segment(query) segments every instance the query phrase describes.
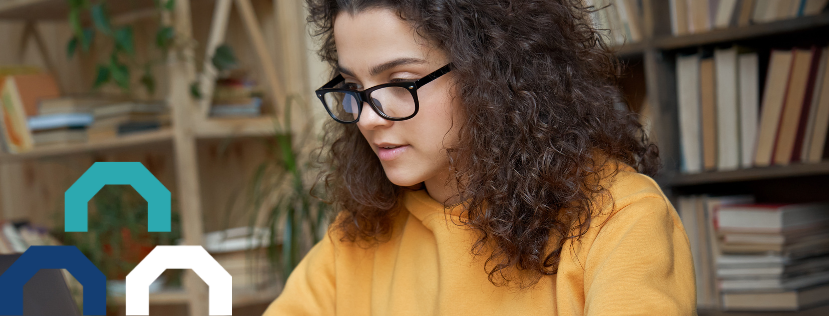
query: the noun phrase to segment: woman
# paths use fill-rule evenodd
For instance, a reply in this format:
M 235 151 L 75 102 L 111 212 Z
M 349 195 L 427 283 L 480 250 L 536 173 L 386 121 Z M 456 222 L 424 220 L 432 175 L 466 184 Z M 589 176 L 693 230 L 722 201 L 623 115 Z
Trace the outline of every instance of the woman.
M 310 18 L 322 40 L 321 56 L 336 69 L 336 77 L 316 92 L 332 119 L 327 127 L 328 145 L 326 184 L 339 213 L 326 238 L 314 247 L 292 273 L 281 296 L 271 305 L 264 315 L 695 315 L 694 274 L 687 236 L 673 207 L 649 176 L 658 168 L 657 148 L 646 139 L 635 115 L 615 108 L 617 63 L 594 29 L 580 0 L 505 1 L 457 0 L 308 0 Z

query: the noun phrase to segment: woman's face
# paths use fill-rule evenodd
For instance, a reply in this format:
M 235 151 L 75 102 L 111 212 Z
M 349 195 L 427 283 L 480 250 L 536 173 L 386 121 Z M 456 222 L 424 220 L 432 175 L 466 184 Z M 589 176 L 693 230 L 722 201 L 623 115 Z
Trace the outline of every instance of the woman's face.
M 381 162 L 387 176 L 391 182 L 399 186 L 410 186 L 425 182 L 431 194 L 433 189 L 430 184 L 434 184 L 436 189 L 441 189 L 449 174 L 449 163 L 445 148 L 453 146 L 457 138 L 458 123 L 453 124 L 453 118 L 457 121 L 460 107 L 456 98 L 452 97 L 452 73 L 451 72 L 418 89 L 419 111 L 413 118 L 403 121 L 390 121 L 382 118 L 364 102 L 358 125 L 360 131 Z M 334 33 L 340 72 L 348 83 L 359 90 L 394 81 L 411 81 L 419 79 L 447 64 L 448 60 L 444 52 L 432 46 L 424 39 L 416 34 L 413 28 L 393 11 L 386 9 L 371 9 L 353 15 L 346 12 L 339 13 L 334 24 Z

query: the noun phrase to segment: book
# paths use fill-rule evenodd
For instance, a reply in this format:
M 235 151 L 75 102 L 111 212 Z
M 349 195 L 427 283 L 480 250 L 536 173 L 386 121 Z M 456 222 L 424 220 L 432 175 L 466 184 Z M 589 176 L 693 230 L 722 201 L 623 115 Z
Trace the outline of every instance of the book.
M 116 104 L 98 107 L 92 110 L 92 114 L 96 120 L 102 118 L 133 113 L 161 113 L 168 110 L 167 106 L 163 102 L 153 103 L 131 102 L 125 102 Z
M 816 64 L 819 59 L 819 50 L 813 47 L 811 50 L 795 49 L 792 68 L 788 84 L 784 106 L 774 150 L 774 163 L 780 165 L 786 165 L 790 163 L 795 149 L 795 144 L 798 130 L 798 126 L 801 120 L 801 113 L 804 109 L 804 100 L 806 100 L 807 87 L 811 71 L 810 70 L 814 68 L 811 64 Z
M 755 4 L 755 0 L 742 0 L 739 5 L 739 15 L 737 21 L 737 26 L 742 27 L 750 25 L 751 19 Z
M 685 35 L 689 33 L 688 24 L 688 0 L 670 0 L 669 3 L 671 17 L 672 35 L 677 36 Z
M 38 115 L 38 105 L 41 100 L 46 99 L 60 97 L 60 92 L 53 76 L 47 73 L 35 73 L 33 74 L 21 74 L 6 77 L 4 86 L 10 84 L 14 87 L 11 91 L 21 103 L 27 116 L 31 116 Z
M 34 133 L 33 136 L 35 146 L 40 146 L 61 143 L 82 143 L 87 141 L 87 133 L 85 129 L 61 129 L 57 130 L 46 131 L 38 133 Z
M 754 156 L 754 166 L 768 166 L 771 164 L 775 141 L 777 137 L 780 120 L 786 95 L 786 89 L 788 85 L 790 72 L 792 67 L 793 55 L 793 51 L 776 50 L 772 50 L 771 53 L 765 85 L 763 92 L 760 121 L 757 138 L 756 150 Z
M 703 159 L 703 170 L 715 170 L 717 167 L 718 154 L 717 133 L 717 123 L 716 98 L 715 81 L 714 62 L 714 58 L 705 58 L 700 61 L 700 96 L 701 118 L 702 147 Z
M 27 123 L 31 131 L 36 131 L 60 128 L 69 127 L 84 127 L 92 124 L 93 118 L 91 114 L 85 113 L 67 113 L 63 114 L 58 114 L 40 115 L 29 117 Z
M 722 298 L 724 310 L 766 311 L 793 311 L 821 304 L 829 301 L 829 284 L 824 284 L 799 290 L 770 292 L 760 293 L 753 292 L 745 293 L 725 293 Z
M 738 14 L 737 10 L 739 2 L 738 0 L 720 0 L 718 7 L 716 11 L 716 15 L 714 23 L 714 28 L 726 28 L 734 24 L 733 21 L 735 21 Z
M 753 155 L 755 148 L 757 136 L 757 128 L 759 117 L 759 58 L 756 52 L 739 54 L 738 60 L 739 78 L 738 76 L 739 88 L 739 103 L 740 127 L 739 131 L 740 137 L 740 166 L 743 168 L 751 168 L 753 161 Z
M 823 49 L 822 65 L 819 73 L 819 77 L 816 81 L 815 91 L 813 97 L 813 106 L 815 109 L 814 122 L 814 126 L 809 129 L 811 136 L 809 136 L 808 152 L 804 155 L 807 162 L 820 162 L 823 157 L 827 135 L 829 131 L 829 60 L 829 47 Z
M 804 0 L 804 2 L 801 16 L 808 16 L 820 14 L 826 7 L 829 0 Z
M 2 109 L 0 116 L 2 116 L 2 122 L 4 150 L 10 153 L 19 153 L 28 151 L 33 148 L 33 141 L 31 133 L 27 124 L 27 113 L 23 102 L 20 93 L 18 93 L 17 82 L 13 77 L 6 77 L 0 90 L 0 105 Z
M 765 278 L 780 277 L 786 275 L 802 275 L 808 273 L 812 273 L 829 270 L 829 256 L 820 256 L 803 259 L 786 265 L 781 264 L 779 265 L 754 267 L 750 267 L 741 266 L 735 267 L 717 268 L 717 278 L 745 279 L 754 277 Z
M 682 154 L 682 168 L 685 173 L 697 173 L 702 171 L 702 154 L 700 106 L 700 100 L 699 89 L 700 83 L 699 76 L 700 54 L 679 56 L 677 62 L 677 85 L 679 114 L 680 142 Z
M 808 142 L 808 135 L 813 127 L 813 118 L 816 106 L 812 105 L 817 102 L 814 101 L 815 90 L 820 88 L 819 86 L 818 79 L 820 76 L 821 65 L 825 62 L 825 56 L 822 55 L 823 49 L 816 47 L 812 47 L 813 57 L 811 61 L 802 102 L 802 108 L 800 112 L 800 116 L 794 139 L 794 146 L 791 155 L 790 162 L 799 162 L 805 160 L 804 148 Z
M 810 225 L 814 225 L 821 222 L 829 221 L 829 203 L 810 203 L 808 204 L 755 204 L 722 206 L 717 213 L 717 229 L 723 231 L 768 232 L 784 232 L 788 230 L 801 228 Z
M 41 99 L 39 103 L 39 115 L 74 113 L 91 113 L 91 110 L 96 107 L 115 103 L 124 101 L 117 98 L 107 97 L 98 97 L 90 96 L 86 97 L 82 96 L 76 96 L 72 97 L 63 97 L 48 99 Z
M 732 47 L 727 49 L 716 49 L 714 53 L 716 93 L 717 151 L 717 170 L 733 170 L 740 167 L 740 127 L 738 81 L 737 47 Z
M 689 29 L 689 33 L 700 33 L 708 31 L 711 29 L 711 20 L 709 10 L 709 0 L 694 0 L 689 2 L 689 22 L 690 20 Z
M 730 292 L 747 291 L 772 291 L 795 290 L 825 283 L 829 283 L 829 271 L 814 273 L 789 277 L 784 276 L 780 277 L 739 279 L 719 279 L 718 286 L 723 293 Z
M 766 18 L 766 12 L 768 7 L 772 5 L 772 0 L 755 0 L 755 4 L 751 19 L 753 23 L 761 23 L 770 22 Z
M 742 195 L 738 196 L 708 197 L 702 197 L 699 201 L 699 211 L 704 216 L 703 220 L 705 224 L 704 233 L 707 237 L 703 239 L 704 247 L 710 255 L 708 259 L 705 263 L 705 285 L 706 291 L 702 294 L 706 296 L 707 307 L 718 308 L 720 304 L 720 299 L 721 295 L 720 290 L 715 281 L 715 271 L 721 264 L 735 261 L 743 258 L 735 258 L 731 256 L 723 254 L 719 246 L 719 239 L 717 229 L 717 218 L 718 210 L 722 207 L 730 205 L 753 203 L 754 199 L 752 196 Z M 757 260 L 755 257 L 751 259 Z
M 638 42 L 642 40 L 641 30 L 639 25 L 638 10 L 635 1 L 627 0 L 614 0 L 626 38 L 630 42 Z

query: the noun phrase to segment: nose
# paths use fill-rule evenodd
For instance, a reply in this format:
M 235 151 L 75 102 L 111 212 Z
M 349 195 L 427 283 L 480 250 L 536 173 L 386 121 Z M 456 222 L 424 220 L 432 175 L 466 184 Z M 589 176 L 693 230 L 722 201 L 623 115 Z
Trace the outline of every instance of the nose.
M 387 120 L 377 114 L 371 107 L 367 102 L 364 102 L 360 116 L 358 123 L 357 121 L 358 126 L 362 129 L 369 130 L 373 130 L 378 128 L 389 127 L 394 124 L 394 121 Z

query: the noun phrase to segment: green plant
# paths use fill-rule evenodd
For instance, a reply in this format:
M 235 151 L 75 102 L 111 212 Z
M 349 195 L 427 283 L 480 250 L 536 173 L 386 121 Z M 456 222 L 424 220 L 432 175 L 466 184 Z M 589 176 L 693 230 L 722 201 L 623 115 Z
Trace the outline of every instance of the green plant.
M 67 43 L 66 51 L 67 57 L 71 59 L 79 48 L 83 54 L 89 52 L 96 37 L 106 39 L 112 43 L 108 58 L 96 65 L 96 74 L 93 88 L 98 88 L 108 83 L 114 83 L 124 92 L 132 92 L 130 81 L 132 69 L 141 69 L 142 73 L 139 81 L 149 96 L 154 95 L 156 88 L 156 81 L 152 71 L 154 67 L 164 64 L 170 51 L 197 44 L 190 38 L 182 38 L 175 31 L 171 23 L 163 23 L 165 14 L 172 19 L 176 0 L 154 0 L 155 7 L 157 12 L 158 27 L 155 33 L 155 46 L 161 54 L 144 61 L 138 61 L 136 57 L 136 49 L 133 26 L 129 25 L 116 27 L 111 24 L 111 16 L 107 8 L 107 0 L 92 1 L 88 0 L 67 0 L 70 8 L 68 18 L 73 35 Z M 238 64 L 231 48 L 226 45 L 219 45 L 211 57 L 212 64 L 221 72 L 235 68 Z M 195 81 L 190 88 L 191 95 L 196 98 L 203 97 Z M 91 18 L 91 25 L 83 25 L 82 18 L 87 13 Z
M 123 185 L 106 185 L 92 199 L 95 208 L 90 212 L 88 219 L 88 232 L 64 232 L 63 226 L 58 228 L 54 235 L 61 237 L 63 244 L 76 246 L 82 252 L 110 279 L 123 279 L 126 275 L 130 271 L 157 245 L 173 245 L 181 236 L 178 212 L 172 211 L 171 232 L 161 233 L 148 233 L 147 226 L 148 211 L 146 201 L 131 187 Z
M 259 165 L 254 174 L 251 184 L 251 226 L 261 225 L 258 221 L 262 219 L 272 238 L 267 250 L 268 259 L 275 271 L 282 275 L 283 283 L 299 262 L 309 247 L 323 238 L 331 210 L 330 206 L 319 197 L 324 196 L 320 186 L 315 186 L 312 180 L 316 172 L 310 160 L 308 150 L 309 139 L 315 136 L 312 121 L 307 122 L 301 132 L 293 133 L 291 123 L 291 105 L 296 102 L 308 108 L 298 97 L 289 96 L 285 103 L 284 122 L 275 121 L 275 135 L 268 143 L 271 158 Z

